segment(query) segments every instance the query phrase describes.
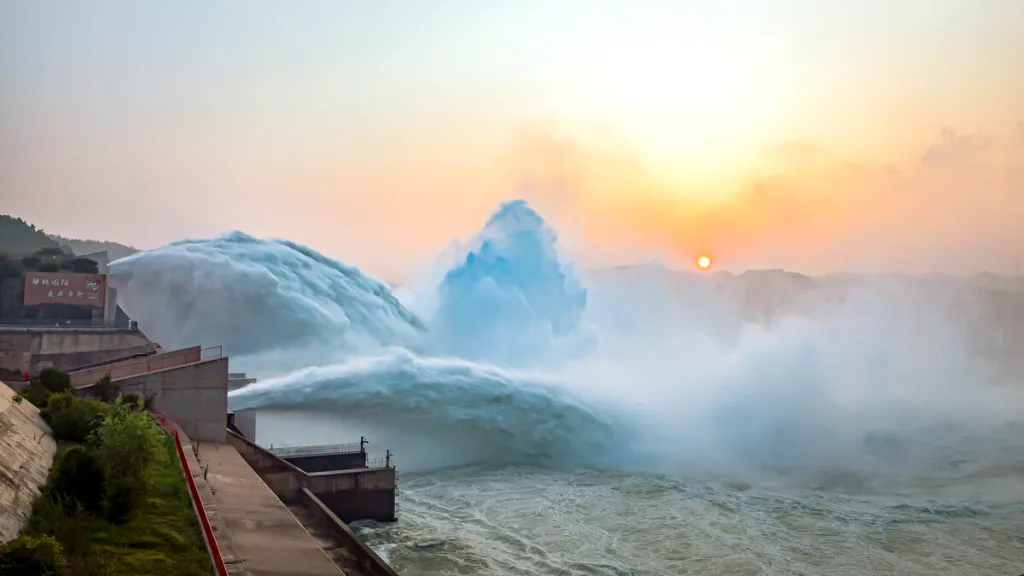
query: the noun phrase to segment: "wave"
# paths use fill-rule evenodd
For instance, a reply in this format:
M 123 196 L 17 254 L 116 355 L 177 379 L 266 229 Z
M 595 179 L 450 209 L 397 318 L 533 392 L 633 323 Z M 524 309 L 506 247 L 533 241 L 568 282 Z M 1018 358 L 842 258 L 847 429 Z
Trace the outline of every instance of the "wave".
M 440 306 L 431 325 L 445 352 L 465 358 L 517 365 L 536 362 L 546 357 L 555 339 L 565 336 L 578 326 L 586 306 L 586 293 L 570 264 L 563 260 L 557 249 L 557 235 L 525 201 L 519 200 L 502 204 L 474 240 L 462 262 L 447 272 L 439 288 Z
M 152 251 L 141 252 L 110 264 L 110 280 L 127 310 L 167 347 L 189 346 L 197 342 L 218 342 L 231 354 L 249 354 L 276 348 L 295 348 L 317 344 L 356 350 L 400 343 L 414 343 L 425 328 L 423 322 L 401 304 L 384 283 L 308 248 L 285 240 L 261 240 L 237 231 L 213 239 L 183 240 Z
M 1023 400 L 1021 389 L 996 378 L 998 362 L 977 352 L 974 337 L 990 327 L 972 290 L 954 282 L 921 284 L 900 279 L 816 280 L 779 271 L 740 275 L 691 274 L 650 267 L 580 274 L 558 248 L 556 232 L 524 201 L 504 203 L 434 282 L 409 284 L 401 302 L 385 284 L 306 248 L 285 241 L 256 239 L 238 232 L 217 239 L 184 241 L 112 263 L 112 283 L 149 335 L 172 345 L 224 343 L 234 366 L 263 379 L 260 383 L 229 394 L 232 408 L 301 410 L 337 421 L 347 432 L 368 430 L 405 454 L 428 454 L 417 466 L 508 462 L 557 463 L 752 474 L 764 471 L 854 469 L 864 473 L 913 474 L 940 468 L 941 455 L 977 436 L 992 440 L 979 445 L 1020 457 L 1022 450 L 1004 431 L 1022 420 L 1013 408 Z
M 432 455 L 433 464 L 468 461 L 483 456 L 493 463 L 528 463 L 536 465 L 572 465 L 585 459 L 592 464 L 604 452 L 627 443 L 625 422 L 617 422 L 610 411 L 598 411 L 589 403 L 548 378 L 457 359 L 420 357 L 402 349 L 391 349 L 382 354 L 362 357 L 342 364 L 306 368 L 278 378 L 262 381 L 231 393 L 231 407 L 236 410 L 272 408 L 285 409 L 309 409 L 316 406 L 351 427 L 380 430 L 382 426 L 401 433 L 415 435 L 421 443 L 426 435 L 437 441 L 442 456 Z M 424 451 L 420 448 L 403 450 L 405 457 Z

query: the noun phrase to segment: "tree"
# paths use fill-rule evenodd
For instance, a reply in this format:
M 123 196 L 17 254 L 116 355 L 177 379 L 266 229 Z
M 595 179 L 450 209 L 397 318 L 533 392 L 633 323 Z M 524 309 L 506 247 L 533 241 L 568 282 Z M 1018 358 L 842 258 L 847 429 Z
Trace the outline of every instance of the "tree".
M 52 258 L 48 258 L 48 259 L 41 261 L 37 267 L 37 271 L 50 273 L 54 272 L 58 272 L 61 268 L 61 263 L 57 260 Z
M 66 451 L 60 458 L 50 477 L 51 486 L 50 495 L 66 506 L 80 505 L 82 509 L 92 514 L 99 512 L 105 495 L 105 478 L 99 461 L 91 451 L 82 446 L 74 446 Z
M 81 257 L 70 260 L 70 270 L 75 273 L 92 274 L 96 274 L 99 272 L 97 263 L 90 259 Z
M 44 368 L 37 376 L 32 378 L 30 382 L 33 384 L 37 383 L 52 393 L 67 392 L 71 390 L 71 383 L 70 376 L 66 373 L 52 367 Z
M 106 480 L 107 518 L 114 522 L 124 522 L 145 494 L 148 477 L 154 465 L 160 463 L 166 456 L 163 433 L 149 414 L 138 410 L 120 399 L 110 408 L 106 416 L 90 438 L 105 473 Z
M 92 388 L 92 391 L 100 401 L 109 403 L 114 401 L 117 397 L 119 392 L 119 386 L 111 381 L 111 378 L 109 374 L 105 374 L 103 377 L 96 381 Z

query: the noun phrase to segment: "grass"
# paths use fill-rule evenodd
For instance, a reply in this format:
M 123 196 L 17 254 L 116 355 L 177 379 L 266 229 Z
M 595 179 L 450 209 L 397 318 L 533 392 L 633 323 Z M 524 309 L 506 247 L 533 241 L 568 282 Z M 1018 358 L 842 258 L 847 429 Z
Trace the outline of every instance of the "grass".
M 180 469 L 173 439 L 165 437 L 167 457 L 151 472 L 145 504 L 137 507 L 126 524 L 117 525 L 83 512 L 68 514 L 44 492 L 37 502 L 31 519 L 23 532 L 29 535 L 52 534 L 60 541 L 69 560 L 70 573 L 92 576 L 174 576 L 209 575 L 213 573 L 198 521 L 193 510 L 185 478 Z M 60 448 L 65 450 L 73 444 L 62 442 Z

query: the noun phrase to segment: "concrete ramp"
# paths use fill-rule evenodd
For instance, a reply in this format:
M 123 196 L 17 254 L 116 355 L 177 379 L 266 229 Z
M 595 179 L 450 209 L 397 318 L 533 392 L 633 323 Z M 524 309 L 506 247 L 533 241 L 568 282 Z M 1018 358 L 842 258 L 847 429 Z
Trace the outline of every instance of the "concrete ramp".
M 40 493 L 40 487 L 45 483 L 56 452 L 56 443 L 48 426 L 39 415 L 39 410 L 27 401 L 13 402 L 14 390 L 0 382 L 0 544 L 14 539 L 30 516 L 33 503 Z
M 232 564 L 240 565 L 245 574 L 266 576 L 331 575 L 340 576 L 344 574 L 288 509 L 268 487 L 230 444 L 200 443 L 198 447 L 198 463 L 206 472 L 206 480 L 212 491 L 213 502 L 211 506 L 224 528 L 234 554 Z

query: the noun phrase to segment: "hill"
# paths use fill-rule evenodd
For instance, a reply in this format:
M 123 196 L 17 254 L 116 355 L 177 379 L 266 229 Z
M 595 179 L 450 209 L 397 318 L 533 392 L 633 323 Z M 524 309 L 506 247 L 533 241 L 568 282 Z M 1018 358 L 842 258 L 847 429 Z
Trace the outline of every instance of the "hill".
M 60 249 L 60 244 L 41 230 L 19 218 L 6 215 L 0 215 L 0 251 L 13 256 L 23 256 L 35 253 L 41 250 L 50 249 Z
M 73 239 L 51 234 L 49 238 L 60 245 L 66 250 L 70 251 L 76 255 L 84 255 L 102 251 L 106 251 L 111 262 L 131 255 L 140 251 L 137 248 L 110 241 L 102 241 L 87 239 Z

